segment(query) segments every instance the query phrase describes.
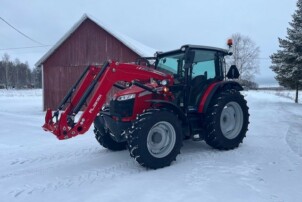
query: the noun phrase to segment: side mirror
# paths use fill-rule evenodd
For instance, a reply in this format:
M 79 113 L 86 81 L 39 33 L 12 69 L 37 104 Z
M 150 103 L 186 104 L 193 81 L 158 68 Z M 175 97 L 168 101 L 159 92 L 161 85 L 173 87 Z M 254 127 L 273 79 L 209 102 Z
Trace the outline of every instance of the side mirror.
M 237 65 L 231 65 L 231 66 L 226 76 L 227 76 L 228 79 L 238 79 L 240 75 L 240 74 L 237 67 L 235 66 Z
M 195 55 L 195 51 L 189 50 L 185 55 L 184 61 L 185 59 L 185 64 L 184 68 L 189 68 L 192 64 L 194 61 Z

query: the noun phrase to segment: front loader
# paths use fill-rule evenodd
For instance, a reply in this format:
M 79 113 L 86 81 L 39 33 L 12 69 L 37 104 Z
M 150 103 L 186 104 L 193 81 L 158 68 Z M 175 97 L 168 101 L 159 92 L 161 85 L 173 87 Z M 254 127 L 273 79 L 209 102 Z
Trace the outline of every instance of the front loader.
M 244 98 L 239 92 L 244 89 L 235 80 L 239 75 L 237 68 L 233 65 L 226 74 L 225 57 L 231 54 L 228 50 L 206 46 L 184 45 L 179 49 L 162 53 L 157 52 L 154 58 L 140 58 L 136 63 L 122 63 L 111 61 L 105 62 L 102 67 L 88 66 L 79 79 L 73 86 L 55 111 L 48 108 L 43 129 L 51 132 L 60 140 L 71 138 L 88 131 L 94 122 L 94 131 L 97 141 L 104 147 L 114 151 L 121 150 L 128 148 L 130 154 L 140 165 L 154 169 L 169 166 L 179 153 L 184 139 L 203 140 L 214 148 L 222 150 L 234 149 L 239 146 L 246 134 L 249 122 L 249 116 L 247 104 Z M 110 103 L 106 102 L 108 93 L 113 87 L 119 89 L 110 99 Z M 156 61 L 152 66 L 149 62 L 150 59 Z M 77 113 L 83 109 L 82 115 Z

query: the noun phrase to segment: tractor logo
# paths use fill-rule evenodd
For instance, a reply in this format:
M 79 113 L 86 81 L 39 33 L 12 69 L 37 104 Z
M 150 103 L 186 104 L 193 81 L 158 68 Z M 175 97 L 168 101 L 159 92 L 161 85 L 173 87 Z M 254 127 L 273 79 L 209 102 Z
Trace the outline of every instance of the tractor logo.
M 89 109 L 89 113 L 92 114 L 98 104 L 98 103 L 100 100 L 102 96 L 103 95 L 99 95 L 93 105 L 91 109 Z

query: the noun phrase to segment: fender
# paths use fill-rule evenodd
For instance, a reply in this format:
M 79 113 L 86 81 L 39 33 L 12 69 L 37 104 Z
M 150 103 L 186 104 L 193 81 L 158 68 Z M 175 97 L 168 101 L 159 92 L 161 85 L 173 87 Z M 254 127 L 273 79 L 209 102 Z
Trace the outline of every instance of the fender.
M 233 81 L 219 81 L 221 82 L 217 82 L 213 83 L 208 87 L 203 95 L 198 108 L 198 112 L 201 113 L 206 113 L 208 107 L 214 95 L 221 89 L 234 89 L 238 91 L 242 91 L 243 89 L 241 85 L 237 82 Z
M 159 104 L 164 107 L 168 109 L 170 109 L 175 112 L 184 123 L 187 123 L 187 118 L 183 111 L 176 105 L 173 103 L 168 101 L 162 100 L 146 100 L 147 102 L 151 102 L 153 104 Z

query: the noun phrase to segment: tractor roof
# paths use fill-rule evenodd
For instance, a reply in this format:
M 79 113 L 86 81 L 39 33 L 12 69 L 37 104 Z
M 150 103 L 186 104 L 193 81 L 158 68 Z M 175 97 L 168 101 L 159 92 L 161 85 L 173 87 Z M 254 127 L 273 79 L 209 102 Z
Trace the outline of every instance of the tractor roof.
M 194 45 L 186 44 L 188 45 L 184 45 L 179 49 L 173 50 L 165 52 L 157 52 L 158 55 L 169 55 L 175 53 L 184 51 L 182 50 L 183 48 L 188 49 L 186 48 L 195 49 L 212 50 L 221 52 L 225 54 L 228 54 L 229 51 L 226 49 L 219 48 L 215 47 L 207 46 L 198 45 Z

